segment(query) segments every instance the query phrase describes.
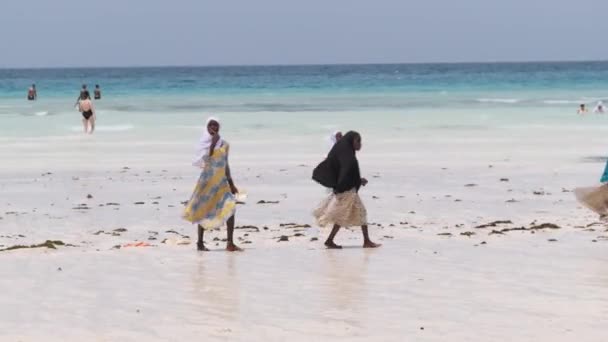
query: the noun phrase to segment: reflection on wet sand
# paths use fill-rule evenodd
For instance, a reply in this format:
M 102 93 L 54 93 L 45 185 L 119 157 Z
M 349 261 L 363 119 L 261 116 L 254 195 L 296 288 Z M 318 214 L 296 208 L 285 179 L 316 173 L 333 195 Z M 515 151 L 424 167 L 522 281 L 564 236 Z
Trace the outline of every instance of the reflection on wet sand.
M 192 279 L 195 297 L 199 300 L 198 304 L 200 311 L 204 313 L 204 316 L 213 317 L 219 320 L 229 323 L 238 321 L 240 308 L 239 277 L 238 266 L 236 261 L 237 255 L 227 254 L 221 257 L 221 262 L 207 260 L 206 256 L 202 256 L 197 259 L 196 270 Z
M 326 284 L 321 287 L 322 304 L 324 308 L 322 314 L 325 319 L 334 321 L 338 321 L 347 325 L 352 328 L 361 329 L 367 319 L 367 308 L 369 304 L 369 291 L 367 278 L 368 278 L 367 270 L 370 256 L 369 250 L 357 249 L 347 249 L 342 251 L 326 251 L 326 262 L 321 271 L 322 277 L 326 279 Z M 345 258 L 344 253 L 355 255 L 355 257 Z

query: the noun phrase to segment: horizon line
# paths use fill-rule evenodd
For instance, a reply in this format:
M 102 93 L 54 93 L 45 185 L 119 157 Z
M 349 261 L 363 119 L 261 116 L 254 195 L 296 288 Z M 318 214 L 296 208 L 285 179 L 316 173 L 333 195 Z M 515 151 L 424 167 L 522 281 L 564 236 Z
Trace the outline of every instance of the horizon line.
M 608 62 L 608 59 L 603 60 L 599 59 L 595 60 L 575 60 L 512 60 L 498 61 L 466 61 L 444 62 L 390 62 L 368 63 L 364 62 L 330 63 L 304 63 L 250 64 L 206 64 L 196 65 L 192 64 L 144 65 L 119 65 L 113 66 L 109 65 L 105 66 L 48 66 L 26 67 L 0 67 L 0 70 L 41 70 L 64 69 L 128 69 L 167 68 L 209 68 L 254 67 L 301 67 L 324 66 L 356 66 L 389 65 L 459 65 L 482 64 L 535 64 L 558 63 L 566 64 L 583 63 L 599 63 Z

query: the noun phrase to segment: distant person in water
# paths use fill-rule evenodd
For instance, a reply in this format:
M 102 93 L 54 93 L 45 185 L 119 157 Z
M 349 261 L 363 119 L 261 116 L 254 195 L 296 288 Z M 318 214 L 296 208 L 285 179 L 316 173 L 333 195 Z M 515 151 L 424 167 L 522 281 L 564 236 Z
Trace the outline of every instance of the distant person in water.
M 87 85 L 85 84 L 83 84 L 80 91 L 80 96 L 79 94 L 80 98 L 83 94 L 84 93 L 88 93 Z
M 588 111 L 585 105 L 586 104 L 580 104 L 579 109 L 577 111 L 578 114 L 582 115 L 587 113 Z
M 101 90 L 99 85 L 97 85 L 99 84 L 95 85 L 94 95 L 94 99 L 96 100 L 100 100 L 101 98 Z
M 192 195 L 184 211 L 183 218 L 189 222 L 197 224 L 198 232 L 197 250 L 202 251 L 207 251 L 203 238 L 205 230 L 214 230 L 226 225 L 227 229 L 227 239 L 226 250 L 231 252 L 242 251 L 233 241 L 233 235 L 235 227 L 236 197 L 238 191 L 232 179 L 228 161 L 230 145 L 220 137 L 220 123 L 218 119 L 212 117 L 207 120 L 206 126 L 197 146 L 197 153 L 193 165 L 201 169 L 199 178 Z
M 79 94 L 76 101 L 75 106 L 78 106 L 82 98 L 85 93 L 88 93 L 87 86 L 88 85 L 84 84 L 82 86 Z M 90 99 L 90 95 L 89 93 L 89 97 Z
M 83 117 L 83 124 L 84 132 L 90 134 L 94 133 L 95 125 L 95 121 L 96 117 L 95 114 L 95 110 L 88 91 L 82 92 L 78 103 L 78 107 Z
M 325 160 L 317 166 L 313 172 L 313 179 L 325 187 L 332 188 L 333 192 L 323 201 L 313 213 L 318 225 L 322 227 L 334 225 L 324 245 L 330 249 L 338 249 L 343 248 L 334 242 L 335 237 L 341 227 L 361 227 L 364 241 L 363 248 L 375 248 L 381 246 L 370 240 L 368 232 L 367 214 L 366 209 L 358 194 L 360 188 L 367 185 L 368 181 L 361 177 L 356 153 L 362 148 L 362 140 L 359 133 L 352 131 L 342 137 L 334 146 Z
M 599 114 L 603 114 L 605 111 L 605 107 L 604 109 L 603 102 L 601 101 L 599 101 L 596 106 L 594 110 L 594 113 Z
M 35 101 L 37 98 L 37 94 L 36 85 L 34 84 L 32 84 L 30 88 L 28 90 L 27 99 L 30 101 Z

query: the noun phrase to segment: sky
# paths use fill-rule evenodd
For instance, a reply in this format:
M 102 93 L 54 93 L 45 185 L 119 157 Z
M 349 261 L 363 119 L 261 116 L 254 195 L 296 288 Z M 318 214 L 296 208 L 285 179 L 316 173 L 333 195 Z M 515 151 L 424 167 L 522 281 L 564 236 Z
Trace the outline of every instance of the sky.
M 572 60 L 608 60 L 608 0 L 214 0 L 2 0 L 0 14 L 0 68 L 115 66 L 328 64 L 351 63 L 397 63 Z

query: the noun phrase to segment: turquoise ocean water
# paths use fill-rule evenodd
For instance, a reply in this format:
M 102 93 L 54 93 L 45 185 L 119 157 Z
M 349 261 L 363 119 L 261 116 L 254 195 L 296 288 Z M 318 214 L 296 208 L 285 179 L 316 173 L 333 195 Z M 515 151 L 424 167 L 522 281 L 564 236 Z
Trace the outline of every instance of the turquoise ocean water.
M 328 129 L 355 120 L 362 121 L 372 129 L 405 128 L 420 128 L 440 130 L 508 125 L 567 125 L 571 123 L 579 103 L 586 103 L 591 111 L 598 100 L 608 100 L 608 62 L 579 62 L 573 63 L 417 64 L 286 66 L 51 69 L 0 69 L 0 137 L 32 137 L 73 135 L 80 132 L 80 115 L 73 107 L 81 84 L 87 84 L 91 90 L 98 83 L 103 90 L 103 99 L 97 102 L 99 132 L 110 134 L 135 134 L 158 133 L 174 128 L 199 127 L 204 117 L 211 113 L 226 117 L 238 129 L 270 129 L 284 133 Z M 25 101 L 27 89 L 31 83 L 36 83 L 39 99 L 34 102 Z M 604 120 L 593 118 L 580 125 L 597 125 Z

